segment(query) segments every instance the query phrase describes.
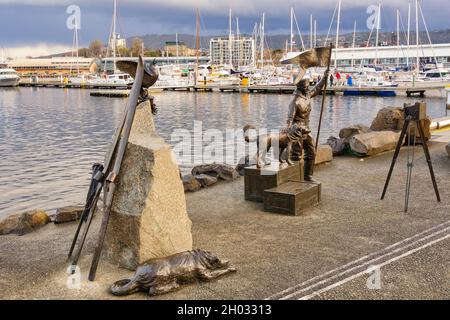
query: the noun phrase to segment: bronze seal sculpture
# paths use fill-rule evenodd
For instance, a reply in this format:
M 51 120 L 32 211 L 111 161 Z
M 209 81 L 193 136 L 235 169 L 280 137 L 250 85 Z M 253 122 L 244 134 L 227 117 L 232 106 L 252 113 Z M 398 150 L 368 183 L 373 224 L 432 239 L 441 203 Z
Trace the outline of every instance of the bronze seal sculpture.
M 208 281 L 229 273 L 237 271 L 234 267 L 230 265 L 229 261 L 221 261 L 215 254 L 201 250 L 193 250 L 180 253 L 164 258 L 151 259 L 138 267 L 134 275 L 131 279 L 125 279 L 115 282 L 111 287 L 111 292 L 117 296 L 124 296 L 139 292 L 147 292 L 150 296 L 168 293 L 177 290 L 181 285 L 195 282 L 199 280 Z

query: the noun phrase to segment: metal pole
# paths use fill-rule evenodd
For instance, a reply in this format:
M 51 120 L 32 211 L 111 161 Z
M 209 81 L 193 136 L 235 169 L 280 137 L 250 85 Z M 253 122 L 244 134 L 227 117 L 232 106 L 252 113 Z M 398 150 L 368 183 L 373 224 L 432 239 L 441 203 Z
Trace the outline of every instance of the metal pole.
M 378 55 L 379 37 L 380 26 L 381 12 L 381 0 L 379 3 L 377 16 L 376 27 L 377 30 L 376 35 L 376 52 L 375 65 L 379 64 L 378 63 Z
M 357 23 L 355 19 L 354 24 L 353 40 L 352 47 L 352 60 L 351 64 L 352 70 L 353 72 L 354 64 L 354 59 L 355 49 L 356 35 L 356 31 Z
M 116 26 L 117 8 L 117 2 L 118 1 L 114 0 L 114 4 L 113 23 L 113 30 L 112 34 L 113 40 L 112 46 L 113 56 L 113 72 L 115 75 L 116 71 L 116 42 L 117 38 L 116 33 Z
M 264 12 L 262 17 L 261 32 L 261 66 L 263 69 L 264 65 L 264 56 L 265 38 L 265 14 Z
M 106 179 L 104 190 L 105 190 L 104 214 L 99 233 L 99 236 L 88 278 L 92 282 L 95 278 L 96 272 L 103 246 L 111 211 L 115 188 L 115 180 L 119 173 L 125 153 L 133 122 L 141 89 L 144 76 L 144 64 L 142 56 L 139 56 L 135 79 L 126 108 L 127 112 L 126 119 L 116 154 L 113 168 Z
M 317 135 L 315 149 L 317 153 L 320 134 L 322 121 L 324 109 L 326 93 L 328 81 L 328 79 L 326 79 L 324 87 L 322 93 L 322 101 L 320 115 L 318 129 Z M 327 69 L 328 70 L 330 70 L 332 49 L 333 47 L 331 43 L 330 45 L 329 59 Z
M 416 7 L 416 49 L 417 47 L 416 54 L 417 54 L 416 61 L 416 76 L 418 76 L 419 75 L 420 67 L 419 47 L 419 17 L 418 4 L 418 0 L 415 1 Z
M 397 56 L 398 54 L 397 61 L 397 67 L 401 66 L 400 65 L 400 12 L 401 11 L 397 10 L 397 48 Z
M 232 11 L 233 10 L 229 9 L 229 62 L 231 69 L 233 65 L 232 48 Z
M 339 32 L 340 26 L 341 8 L 342 2 L 343 1 L 339 0 L 338 4 L 338 8 L 337 25 L 336 38 L 335 55 L 335 68 L 337 68 L 338 58 L 338 53 L 337 51 L 339 47 Z
M 290 17 L 290 52 L 293 52 L 293 37 L 294 39 L 293 30 L 293 10 L 295 9 L 291 8 Z
M 409 70 L 409 66 L 410 50 L 410 36 L 411 18 L 411 3 L 409 3 L 408 6 L 408 18 L 407 35 L 407 66 Z

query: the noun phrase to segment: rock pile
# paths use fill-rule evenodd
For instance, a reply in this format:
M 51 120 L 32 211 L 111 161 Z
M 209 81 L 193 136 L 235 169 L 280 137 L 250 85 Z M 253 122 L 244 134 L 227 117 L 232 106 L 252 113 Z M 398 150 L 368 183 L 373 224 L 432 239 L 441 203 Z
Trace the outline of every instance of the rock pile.
M 184 187 L 185 192 L 195 192 L 203 188 L 209 187 L 215 184 L 220 180 L 228 181 L 232 181 L 238 178 L 239 174 L 237 170 L 231 166 L 226 164 L 207 164 L 203 165 L 196 166 L 191 170 L 191 174 L 185 175 L 182 179 Z
M 404 124 L 404 112 L 402 108 L 394 107 L 387 107 L 380 110 L 370 126 L 370 128 L 362 125 L 357 125 L 342 129 L 339 134 L 339 138 L 330 137 L 326 143 L 332 148 L 333 155 L 343 155 L 348 151 L 359 156 L 371 156 L 383 152 L 395 149 L 402 129 Z M 406 141 L 422 143 L 418 130 L 415 130 L 415 123 L 411 123 L 406 136 Z M 425 136 L 426 142 L 431 138 L 431 132 L 430 128 L 432 120 L 429 116 L 427 119 L 421 121 Z
M 17 214 L 11 215 L 1 221 L 0 222 L 0 235 L 16 234 L 17 235 L 22 236 L 36 230 L 41 227 L 47 224 L 51 221 L 47 213 L 43 210 L 40 209 Z

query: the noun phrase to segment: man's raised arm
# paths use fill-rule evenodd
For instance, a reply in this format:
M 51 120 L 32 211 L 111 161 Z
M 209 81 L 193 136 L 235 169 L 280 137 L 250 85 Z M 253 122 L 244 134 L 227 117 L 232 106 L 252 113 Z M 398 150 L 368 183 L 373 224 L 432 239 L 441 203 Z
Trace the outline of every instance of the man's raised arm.
M 329 77 L 329 72 L 331 72 L 327 69 L 324 74 L 324 75 L 320 81 L 314 88 L 311 92 L 311 97 L 314 97 L 320 94 L 321 92 L 321 91 L 327 82 Z

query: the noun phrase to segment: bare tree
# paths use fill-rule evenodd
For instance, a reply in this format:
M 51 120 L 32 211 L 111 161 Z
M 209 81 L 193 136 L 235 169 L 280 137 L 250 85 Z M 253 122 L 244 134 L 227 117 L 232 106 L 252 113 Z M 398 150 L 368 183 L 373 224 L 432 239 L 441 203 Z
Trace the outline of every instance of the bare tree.
M 101 40 L 95 40 L 93 41 L 92 41 L 89 47 L 90 54 L 94 57 L 100 57 L 101 53 L 102 55 L 104 45 L 103 44 Z

